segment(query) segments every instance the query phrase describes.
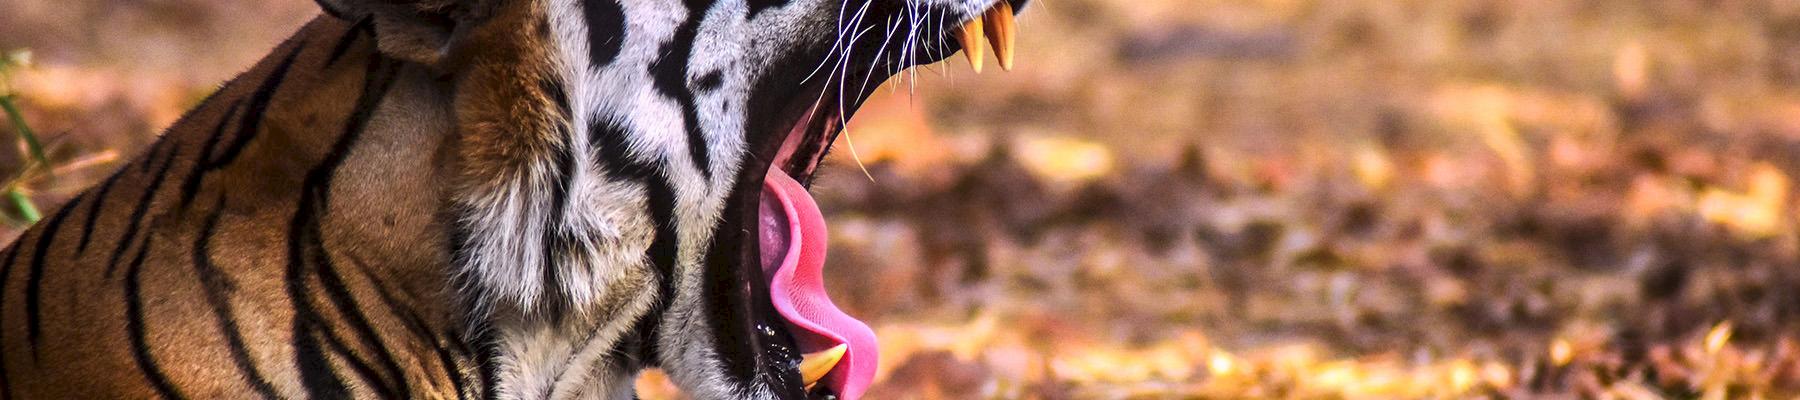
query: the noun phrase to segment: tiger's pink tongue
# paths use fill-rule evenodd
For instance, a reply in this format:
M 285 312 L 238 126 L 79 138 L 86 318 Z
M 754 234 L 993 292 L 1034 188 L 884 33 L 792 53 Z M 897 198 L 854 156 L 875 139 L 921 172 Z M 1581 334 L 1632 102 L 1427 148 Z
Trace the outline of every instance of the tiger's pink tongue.
M 788 322 L 802 353 L 813 353 L 843 344 L 849 345 L 847 351 L 837 366 L 819 382 L 846 400 L 856 400 L 866 391 L 877 370 L 878 346 L 874 333 L 866 324 L 847 315 L 832 303 L 825 290 L 822 271 L 826 256 L 827 230 L 822 214 L 804 186 L 776 168 L 767 175 L 761 201 L 760 220 L 760 243 L 764 275 L 770 279 L 770 294 L 775 308 Z

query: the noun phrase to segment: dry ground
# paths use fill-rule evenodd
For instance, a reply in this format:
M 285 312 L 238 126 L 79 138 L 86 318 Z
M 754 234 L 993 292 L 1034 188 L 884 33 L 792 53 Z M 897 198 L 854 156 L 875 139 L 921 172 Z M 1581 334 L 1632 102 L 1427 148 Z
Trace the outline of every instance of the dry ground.
M 933 66 L 893 86 L 848 134 L 867 177 L 844 142 L 818 191 L 835 230 L 831 284 L 841 304 L 875 324 L 884 340 L 884 373 L 871 398 L 1356 398 L 1569 397 L 1596 398 L 1789 398 L 1800 394 L 1800 215 L 1793 185 L 1800 163 L 1800 0 L 1040 0 L 1023 20 L 1021 70 L 975 77 L 962 63 Z M 31 48 L 37 65 L 12 77 L 34 126 L 57 137 L 52 155 L 67 171 L 31 187 L 39 201 L 53 206 L 136 151 L 215 84 L 247 65 L 314 11 L 307 0 L 24 0 L 0 2 L 0 49 Z M 648 398 L 676 396 L 654 373 L 642 385 Z M 2 154 L 0 166 L 20 164 L 16 155 Z

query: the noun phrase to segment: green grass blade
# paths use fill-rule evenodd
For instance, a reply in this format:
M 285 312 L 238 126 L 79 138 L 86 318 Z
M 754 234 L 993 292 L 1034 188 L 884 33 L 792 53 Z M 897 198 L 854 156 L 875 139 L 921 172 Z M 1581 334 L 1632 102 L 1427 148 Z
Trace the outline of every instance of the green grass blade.
M 0 96 L 0 108 L 4 110 L 15 129 L 26 143 L 29 154 L 38 165 L 48 165 L 48 160 L 43 146 L 38 137 L 25 121 L 23 115 L 15 103 L 15 97 L 11 95 Z
M 29 224 L 36 224 L 42 217 L 41 213 L 37 208 L 30 198 L 20 191 L 12 190 L 8 192 L 9 199 L 19 211 L 21 217 Z

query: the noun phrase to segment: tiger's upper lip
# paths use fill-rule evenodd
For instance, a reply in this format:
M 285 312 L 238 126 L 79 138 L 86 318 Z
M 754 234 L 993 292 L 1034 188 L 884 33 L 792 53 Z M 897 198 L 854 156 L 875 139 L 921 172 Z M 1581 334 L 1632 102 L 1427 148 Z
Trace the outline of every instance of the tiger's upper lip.
M 799 91 L 802 97 L 812 95 L 816 98 L 794 118 L 793 126 L 782 137 L 782 144 L 772 164 L 799 181 L 805 183 L 809 181 L 827 149 L 867 97 L 875 91 L 879 85 L 862 84 L 859 91 L 844 92 L 844 82 L 855 81 L 850 77 L 842 77 L 834 82 L 814 83 Z M 956 44 L 978 74 L 985 69 L 985 49 L 991 48 L 999 64 L 1004 70 L 1011 71 L 1016 67 L 1018 25 L 1015 16 L 1028 0 L 995 0 L 985 11 L 973 16 L 951 31 L 940 33 L 955 37 Z M 935 58 L 927 60 L 914 60 L 929 63 L 941 61 Z M 850 69 L 849 73 L 865 73 L 859 69 Z M 828 107 L 835 102 L 828 100 L 836 100 L 840 107 Z

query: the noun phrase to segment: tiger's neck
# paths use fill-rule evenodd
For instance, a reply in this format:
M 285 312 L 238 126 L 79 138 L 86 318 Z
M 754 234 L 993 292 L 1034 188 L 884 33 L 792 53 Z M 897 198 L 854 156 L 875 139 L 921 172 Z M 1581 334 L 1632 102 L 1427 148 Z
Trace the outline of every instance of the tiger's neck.
M 491 346 L 501 391 L 524 398 L 632 398 L 632 383 L 641 366 L 640 324 L 653 309 L 662 286 L 646 257 L 657 234 L 641 185 L 608 175 L 599 155 L 578 128 L 563 66 L 553 61 L 562 58 L 542 2 L 531 2 L 504 8 L 467 34 L 470 41 L 488 44 L 456 56 L 466 68 L 454 72 L 456 139 L 445 153 L 450 178 L 446 203 L 457 224 L 453 226 L 456 278 L 471 316 L 485 324 L 483 341 Z

